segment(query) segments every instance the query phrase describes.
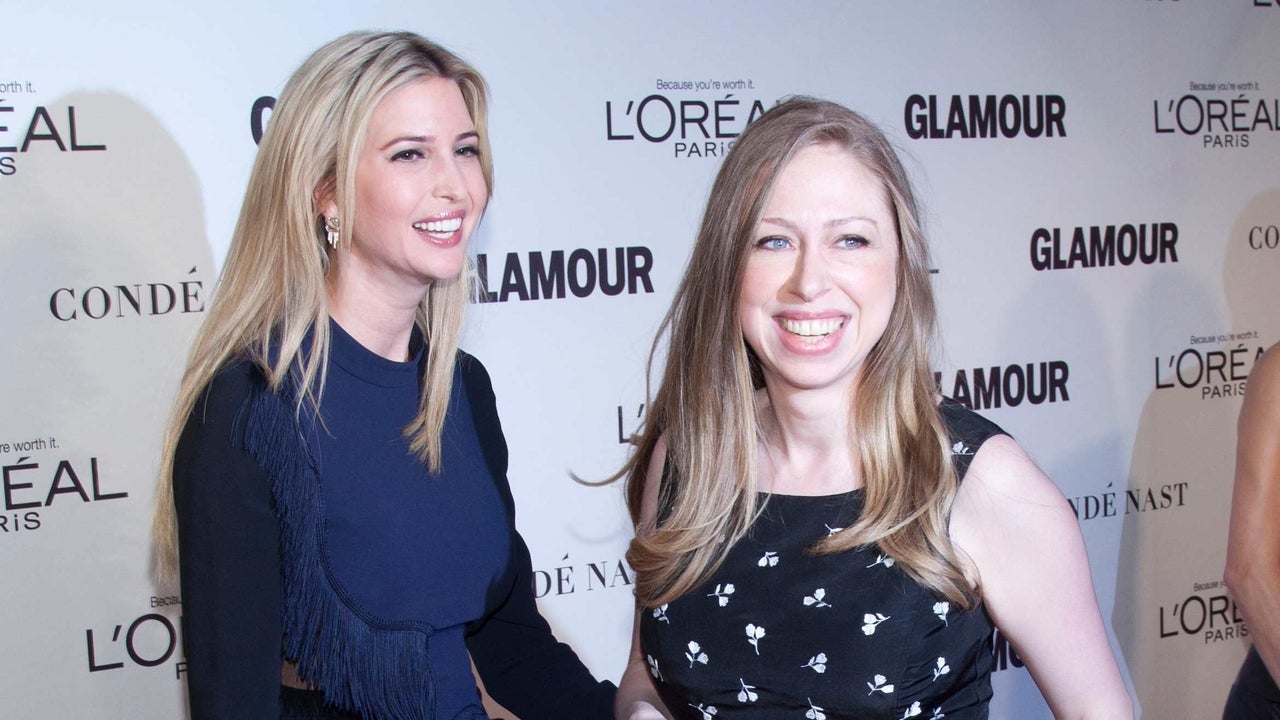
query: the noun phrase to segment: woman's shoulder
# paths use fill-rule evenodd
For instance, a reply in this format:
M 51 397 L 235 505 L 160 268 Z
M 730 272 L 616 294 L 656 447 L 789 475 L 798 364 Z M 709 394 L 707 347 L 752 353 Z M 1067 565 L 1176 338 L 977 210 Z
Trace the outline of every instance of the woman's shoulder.
M 492 381 L 487 369 L 477 357 L 459 348 L 456 352 L 456 366 L 459 373 L 469 386 L 475 384 L 492 387 Z
M 976 537 L 997 538 L 1019 537 L 1026 533 L 1034 534 L 1067 521 L 1074 523 L 1074 515 L 1069 503 L 1053 481 L 1034 461 L 1016 440 L 1006 434 L 992 435 L 972 457 L 966 480 L 960 484 L 952 509 L 951 524 L 953 539 L 971 540 Z
M 476 357 L 465 351 L 459 349 L 456 354 L 455 366 L 457 379 L 461 381 L 467 399 L 473 412 L 479 410 L 486 421 L 497 422 L 496 409 L 496 396 L 491 376 L 482 362 Z
M 230 421 L 239 411 L 247 397 L 253 392 L 264 385 L 262 373 L 255 364 L 247 360 L 237 360 L 226 365 L 217 371 L 205 386 L 193 406 L 188 422 L 223 424 L 219 421 Z
M 1008 433 L 995 423 L 951 398 L 943 397 L 938 408 L 949 436 L 951 453 L 958 472 L 962 478 L 966 475 L 979 451 L 994 437 L 1008 437 Z
M 1280 342 L 1271 347 L 1258 357 L 1249 373 L 1246 397 L 1251 391 L 1255 396 L 1260 395 L 1266 396 L 1271 399 L 1280 399 Z

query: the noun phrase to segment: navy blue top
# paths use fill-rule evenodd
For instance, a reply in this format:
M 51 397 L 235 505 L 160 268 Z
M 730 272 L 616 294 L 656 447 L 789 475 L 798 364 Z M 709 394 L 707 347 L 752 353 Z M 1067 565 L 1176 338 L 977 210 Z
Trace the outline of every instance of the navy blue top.
M 320 470 L 325 546 L 333 584 L 342 588 L 352 606 L 389 625 L 419 625 L 428 636 L 428 660 L 433 678 L 437 718 L 452 718 L 479 699 L 463 640 L 465 624 L 484 616 L 486 588 L 502 576 L 509 561 L 510 533 L 501 498 L 485 467 L 460 370 L 456 370 L 442 442 L 442 473 L 431 474 L 409 448 L 403 430 L 418 413 L 418 370 L 422 346 L 409 362 L 392 362 L 364 348 L 335 323 L 331 323 L 330 363 L 320 414 L 324 424 L 307 423 L 308 444 Z
M 667 604 L 643 610 L 640 619 L 641 648 L 657 691 L 674 718 L 688 720 L 803 718 L 827 720 L 986 719 L 990 697 L 992 621 L 981 605 L 963 610 L 911 580 L 893 558 L 870 545 L 835 554 L 815 555 L 810 550 L 818 541 L 853 524 L 863 510 L 862 489 L 826 496 L 761 495 L 764 508 L 746 536 L 729 548 L 720 567 L 700 586 Z M 952 438 L 952 460 L 961 476 L 985 439 L 1002 432 L 998 427 L 948 399 L 939 407 Z
M 611 716 L 612 686 L 594 681 L 569 648 L 556 642 L 534 604 L 528 551 L 514 529 L 511 496 L 505 480 L 506 453 L 488 375 L 476 360 L 460 352 L 442 443 L 442 473 L 431 474 L 409 449 L 402 430 L 416 414 L 423 352 L 416 341 L 412 360 L 398 364 L 375 355 L 331 322 L 330 364 L 318 422 L 311 413 L 293 414 L 293 400 L 270 393 L 253 364 L 241 362 L 219 373 L 195 408 L 176 451 L 174 483 L 179 526 L 188 686 L 193 718 L 279 718 L 281 661 L 298 660 L 301 673 L 322 690 L 327 704 L 377 717 L 483 718 L 468 656 L 469 651 L 494 697 L 525 719 Z

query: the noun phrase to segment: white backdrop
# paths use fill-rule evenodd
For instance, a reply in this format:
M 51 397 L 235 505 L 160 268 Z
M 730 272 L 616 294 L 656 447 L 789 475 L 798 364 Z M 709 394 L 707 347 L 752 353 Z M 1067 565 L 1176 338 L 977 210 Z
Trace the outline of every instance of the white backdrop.
M 1101 606 L 1126 678 L 1146 718 L 1216 718 L 1246 646 L 1245 628 L 1221 585 L 1238 398 L 1258 350 L 1280 340 L 1280 99 L 1280 0 L 1088 0 L 1068 4 L 982 3 L 563 3 L 547 8 L 512 2 L 255 3 L 233 0 L 195 11 L 170 3 L 124 0 L 7 5 L 0 55 L 0 389 L 2 639 L 0 690 L 6 718 L 183 718 L 179 597 L 149 580 L 147 531 L 160 428 L 190 339 L 212 294 L 255 151 L 250 112 L 260 97 L 275 96 L 296 65 L 319 44 L 354 28 L 409 28 L 471 59 L 491 83 L 496 196 L 474 246 L 498 302 L 474 306 L 465 346 L 491 370 L 510 447 L 519 526 L 531 546 L 543 611 L 598 675 L 618 679 L 629 639 L 632 576 L 621 560 L 630 533 L 618 486 L 588 488 L 569 479 L 613 473 L 644 408 L 644 356 L 683 266 L 710 181 L 727 146 L 759 110 L 792 93 L 820 94 L 877 120 L 901 149 L 923 196 L 935 251 L 945 348 L 937 360 L 943 392 L 964 397 L 1022 441 L 1079 510 Z M 1050 716 L 1018 657 L 998 640 L 993 717 Z M 532 272 L 564 262 L 570 281 L 549 300 Z

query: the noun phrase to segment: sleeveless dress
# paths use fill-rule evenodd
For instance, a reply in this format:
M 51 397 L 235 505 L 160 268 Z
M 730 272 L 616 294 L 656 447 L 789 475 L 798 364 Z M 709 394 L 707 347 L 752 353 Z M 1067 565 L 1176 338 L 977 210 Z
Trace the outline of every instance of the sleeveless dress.
M 857 490 L 828 496 L 761 495 L 766 508 L 747 535 L 729 550 L 722 565 L 701 587 L 663 606 L 643 609 L 640 620 L 641 647 L 656 689 L 674 718 L 697 720 L 750 719 L 799 720 L 987 718 L 991 689 L 993 623 L 981 605 L 965 612 L 912 581 L 891 558 L 872 546 L 832 555 L 811 555 L 807 549 L 822 538 L 852 524 L 862 511 L 863 493 Z M 961 477 L 983 441 L 1004 431 L 952 400 L 939 405 L 953 442 L 952 456 Z

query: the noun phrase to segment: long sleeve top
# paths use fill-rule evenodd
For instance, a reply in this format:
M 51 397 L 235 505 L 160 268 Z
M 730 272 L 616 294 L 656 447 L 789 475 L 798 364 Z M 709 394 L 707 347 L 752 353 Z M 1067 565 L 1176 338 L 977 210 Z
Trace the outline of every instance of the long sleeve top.
M 191 718 L 279 718 L 281 662 L 297 662 L 301 676 L 323 691 L 327 703 L 371 717 L 483 718 L 467 659 L 469 653 L 492 696 L 525 720 L 611 717 L 613 687 L 594 680 L 570 648 L 556 641 L 534 603 L 529 552 L 514 526 L 514 506 L 506 477 L 507 453 L 490 380 L 481 363 L 460 352 L 446 424 L 442 473 L 432 474 L 408 449 L 402 430 L 416 411 L 422 357 L 398 364 L 374 355 L 334 324 L 326 386 L 319 411 L 298 413 L 291 398 L 270 392 L 254 364 L 240 362 L 217 374 L 192 412 L 176 451 L 174 485 L 179 527 L 185 646 Z

